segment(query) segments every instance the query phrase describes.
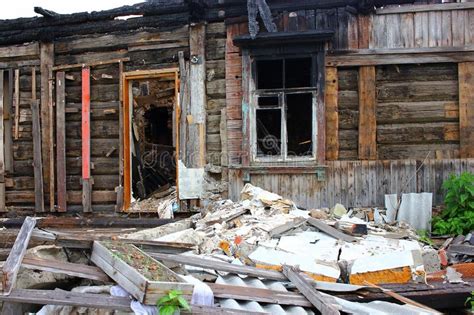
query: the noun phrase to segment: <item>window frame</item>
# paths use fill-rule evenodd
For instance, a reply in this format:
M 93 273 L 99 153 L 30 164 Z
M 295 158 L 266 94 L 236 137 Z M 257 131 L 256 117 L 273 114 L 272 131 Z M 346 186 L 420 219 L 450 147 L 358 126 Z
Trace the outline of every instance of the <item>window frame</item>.
M 250 131 L 249 135 L 251 164 L 267 163 L 312 162 L 317 162 L 318 152 L 318 94 L 321 93 L 319 81 L 321 77 L 318 72 L 318 52 L 312 52 L 310 53 L 271 55 L 263 55 L 251 57 L 250 65 L 251 69 L 251 77 L 249 81 L 249 113 Z M 257 62 L 261 60 L 275 60 L 298 59 L 300 58 L 311 58 L 311 86 L 307 87 L 264 89 L 257 89 L 256 85 L 258 81 Z M 312 142 L 311 155 L 301 156 L 288 156 L 287 112 L 287 94 L 312 94 L 312 135 L 311 140 Z M 280 155 L 263 155 L 258 156 L 257 133 L 257 109 L 259 109 L 258 100 L 259 97 L 278 97 L 281 114 L 281 132 L 280 136 L 281 142 L 280 151 Z M 283 67 L 282 71 L 283 81 L 283 86 L 285 86 L 285 61 L 283 61 Z

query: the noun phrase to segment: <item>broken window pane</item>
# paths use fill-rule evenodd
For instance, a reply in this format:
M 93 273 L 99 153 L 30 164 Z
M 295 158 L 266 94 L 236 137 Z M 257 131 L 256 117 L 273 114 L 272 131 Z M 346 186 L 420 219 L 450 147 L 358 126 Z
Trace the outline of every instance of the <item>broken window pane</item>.
M 281 108 L 271 109 L 256 109 L 256 118 L 257 122 L 256 126 L 257 130 L 257 156 L 274 155 L 281 155 Z
M 257 89 L 266 89 L 283 88 L 283 59 L 277 60 L 257 60 Z
M 269 107 L 279 107 L 279 100 L 278 96 L 264 97 L 263 98 L 262 96 L 258 98 L 258 104 L 260 108 Z
M 309 87 L 312 86 L 311 78 L 312 68 L 312 58 L 296 58 L 292 59 L 285 59 L 285 88 Z
M 305 156 L 312 155 L 312 118 L 313 114 L 312 107 L 313 95 L 309 92 L 304 94 L 288 94 L 286 97 L 287 119 L 288 151 L 288 156 Z

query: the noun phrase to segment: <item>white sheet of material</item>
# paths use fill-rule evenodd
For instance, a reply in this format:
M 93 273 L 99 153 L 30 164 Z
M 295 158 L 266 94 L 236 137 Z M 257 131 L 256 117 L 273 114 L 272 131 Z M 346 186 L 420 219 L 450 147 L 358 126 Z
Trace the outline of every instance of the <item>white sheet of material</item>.
M 398 221 L 403 221 L 411 225 L 415 230 L 425 230 L 430 231 L 431 227 L 430 223 L 432 218 L 432 193 L 410 193 L 408 194 L 402 194 L 401 203 L 397 214 L 398 201 L 396 194 L 385 195 L 385 206 L 387 209 L 387 217 L 389 222 Z

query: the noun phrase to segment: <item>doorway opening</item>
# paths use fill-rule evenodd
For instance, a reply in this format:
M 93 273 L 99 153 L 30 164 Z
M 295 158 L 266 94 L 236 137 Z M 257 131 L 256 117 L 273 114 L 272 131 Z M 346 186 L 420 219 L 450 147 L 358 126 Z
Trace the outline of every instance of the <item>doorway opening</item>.
M 177 70 L 171 70 L 141 71 L 124 74 L 124 191 L 124 212 L 130 208 L 132 200 L 143 200 L 151 197 L 164 196 L 176 190 L 177 184 L 178 135 L 179 131 L 177 117 L 179 117 L 178 90 L 179 83 Z

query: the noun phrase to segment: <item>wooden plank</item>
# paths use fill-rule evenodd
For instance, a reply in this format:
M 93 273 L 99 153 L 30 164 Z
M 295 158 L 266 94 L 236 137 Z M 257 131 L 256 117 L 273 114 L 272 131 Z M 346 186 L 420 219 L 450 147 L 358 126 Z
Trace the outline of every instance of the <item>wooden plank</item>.
M 338 103 L 338 84 L 337 67 L 326 67 L 326 85 L 325 96 L 326 118 L 326 160 L 337 160 L 339 152 L 339 126 Z
M 200 168 L 204 167 L 206 162 L 205 153 L 206 144 L 205 143 L 205 132 L 206 116 L 205 112 L 206 104 L 206 88 L 205 84 L 206 70 L 205 49 L 206 37 L 205 33 L 206 27 L 203 23 L 190 27 L 190 52 L 196 62 L 191 61 L 189 74 L 190 92 L 190 109 L 191 123 L 188 118 L 189 137 L 187 144 L 187 167 Z
M 124 140 L 123 129 L 124 121 L 123 117 L 124 113 L 123 106 L 123 97 L 124 81 L 123 77 L 124 67 L 123 61 L 120 61 L 119 64 L 119 183 L 116 189 L 117 195 L 116 211 L 120 212 L 124 210 L 124 189 L 123 185 L 124 165 Z
M 242 119 L 242 151 L 244 153 L 241 158 L 242 164 L 244 166 L 250 165 L 250 162 L 253 157 L 254 153 L 252 149 L 253 144 L 251 142 L 251 133 L 252 125 L 250 117 L 250 91 L 252 82 L 252 78 L 251 63 L 250 56 L 247 50 L 244 50 L 242 54 L 242 79 L 241 83 L 242 99 L 241 107 Z
M 460 158 L 474 158 L 474 93 L 472 89 L 474 85 L 474 62 L 470 62 L 468 63 L 459 63 L 458 68 L 459 80 L 459 110 L 460 144 Z
M 20 45 L 1 47 L 0 50 L 0 58 L 10 58 L 27 57 L 38 56 L 39 54 L 39 45 L 36 41 L 35 43 Z
M 372 160 L 377 159 L 376 126 L 376 100 L 375 71 L 375 67 L 360 67 L 359 72 L 359 152 L 358 150 L 359 159 L 370 159 Z
M 429 48 L 425 49 L 421 48 L 398 48 L 391 50 L 361 50 L 354 52 L 332 52 L 326 56 L 326 66 L 333 66 L 337 67 L 346 66 L 369 66 L 382 65 L 405 64 L 443 63 L 449 63 L 470 62 L 474 61 L 474 53 L 470 48 L 446 47 L 441 48 Z
M 60 289 L 50 290 L 20 289 L 16 289 L 8 296 L 0 296 L 0 301 L 16 303 L 47 305 L 59 305 L 74 306 L 98 309 L 107 309 L 126 312 L 131 312 L 129 297 L 115 297 L 101 294 L 87 293 L 81 293 L 65 291 Z M 238 315 L 242 314 L 242 310 L 238 310 L 225 308 L 207 306 L 191 305 L 191 313 L 194 314 Z M 247 312 L 251 314 L 268 314 L 260 312 Z M 182 314 L 190 314 L 190 313 L 182 311 Z
M 80 293 L 65 291 L 60 289 L 52 290 L 17 289 L 14 289 L 9 296 L 4 296 L 0 295 L 0 301 L 30 304 L 51 305 L 67 305 L 105 309 L 118 310 L 127 312 L 131 312 L 130 305 L 130 299 L 127 297 L 114 297 L 100 294 L 86 293 Z
M 90 135 L 90 68 L 84 67 L 82 70 L 82 181 L 83 187 L 82 196 L 83 212 L 92 212 L 92 187 L 90 163 L 91 148 Z
M 13 172 L 13 148 L 12 125 L 12 116 L 11 114 L 13 98 L 13 70 L 9 69 L 6 73 L 4 82 L 3 86 L 4 96 L 3 100 L 4 102 L 3 114 L 4 122 L 4 153 L 5 171 L 9 172 Z
M 94 62 L 88 63 L 82 63 L 67 65 L 54 66 L 52 69 L 54 71 L 60 71 L 73 69 L 75 68 L 92 67 L 111 64 L 122 62 L 126 62 L 130 61 L 130 58 L 126 57 L 124 58 L 120 58 L 108 60 Z
M 261 269 L 254 267 L 247 266 L 243 266 L 215 260 L 205 259 L 198 257 L 186 255 L 174 255 L 159 253 L 149 253 L 152 257 L 159 260 L 171 262 L 208 269 L 212 269 L 231 273 L 245 275 L 253 277 L 269 279 L 274 280 L 286 280 L 286 277 L 281 273 L 277 271 L 273 270 L 269 270 Z
M 5 149 L 4 140 L 5 142 L 4 129 L 4 109 L 5 105 L 4 101 L 5 97 L 4 84 L 4 71 L 0 69 L 0 212 L 6 212 L 5 205 L 5 154 L 4 156 Z
M 44 204 L 44 195 L 42 163 L 41 137 L 40 116 L 40 106 L 38 100 L 34 100 L 31 104 L 32 116 L 32 124 L 33 146 L 33 163 L 34 173 L 35 207 L 35 212 L 41 213 L 45 211 Z
M 241 300 L 246 301 L 253 301 L 263 303 L 269 303 L 283 305 L 291 305 L 305 307 L 312 307 L 313 305 L 302 295 L 298 293 L 287 291 L 271 290 L 262 288 L 258 288 L 220 284 L 214 283 L 207 283 L 213 292 L 216 298 Z
M 20 110 L 20 69 L 15 69 L 14 74 L 14 101 L 15 115 L 14 134 L 15 140 L 18 140 L 19 136 L 19 130 Z
M 53 73 L 50 69 L 48 72 L 48 109 L 48 118 L 49 122 L 48 137 L 48 141 L 49 149 L 48 147 L 50 165 L 49 184 L 49 196 L 50 212 L 56 212 L 55 205 L 55 152 L 54 129 L 55 122 L 54 115 L 54 103 L 53 99 L 54 85 L 54 80 Z
M 56 146 L 57 180 L 57 198 L 58 212 L 66 212 L 67 208 L 66 191 L 66 128 L 65 105 L 65 72 L 57 72 L 56 75 Z
M 17 275 L 26 252 L 31 235 L 36 224 L 36 219 L 27 216 L 19 232 L 15 242 L 7 259 L 4 264 L 2 268 L 3 275 L 2 282 L 3 292 L 2 290 L 2 295 L 9 295 L 15 286 L 16 280 Z
M 321 314 L 334 315 L 340 314 L 339 307 L 335 299 L 328 295 L 324 295 L 313 287 L 306 279 L 302 277 L 298 270 L 294 267 L 287 266 L 283 266 L 283 272 L 285 275 L 297 288 L 313 305 Z
M 69 276 L 105 282 L 109 282 L 110 278 L 98 267 L 66 262 L 51 260 L 42 259 L 30 257 L 25 257 L 22 262 L 22 266 L 28 269 L 31 269 L 63 274 L 69 275 Z
M 41 136 L 43 169 L 44 189 L 44 193 L 49 193 L 50 172 L 52 162 L 50 158 L 49 150 L 50 146 L 49 133 L 50 128 L 49 111 L 48 107 L 50 95 L 49 92 L 49 81 L 50 77 L 49 72 L 54 63 L 54 44 L 50 43 L 40 43 L 40 54 L 41 66 L 40 64 L 41 80 L 40 84 L 41 86 L 41 129 L 42 131 Z M 50 207 L 54 207 L 54 203 L 53 205 Z
M 444 3 L 442 4 L 428 4 L 412 5 L 392 6 L 388 6 L 376 9 L 376 15 L 391 14 L 418 12 L 443 11 L 474 9 L 474 3 Z
M 415 13 L 414 18 L 414 33 L 415 31 L 414 37 L 415 35 L 414 41 L 415 47 L 428 47 L 429 39 L 429 22 L 428 13 L 426 12 L 418 12 L 420 13 Z
M 307 219 L 308 223 L 315 227 L 319 230 L 337 239 L 342 240 L 346 242 L 355 242 L 357 239 L 351 236 L 347 235 L 332 227 L 320 220 L 311 217 Z

